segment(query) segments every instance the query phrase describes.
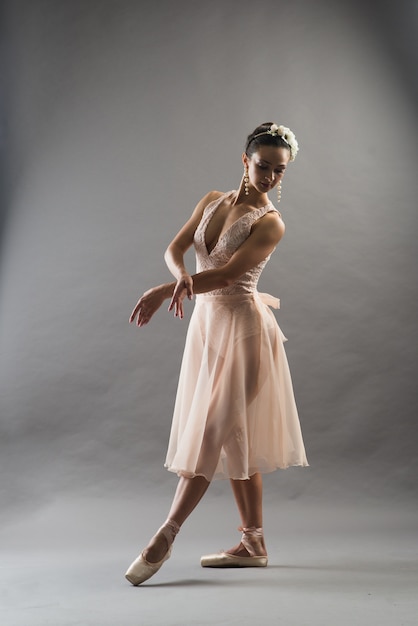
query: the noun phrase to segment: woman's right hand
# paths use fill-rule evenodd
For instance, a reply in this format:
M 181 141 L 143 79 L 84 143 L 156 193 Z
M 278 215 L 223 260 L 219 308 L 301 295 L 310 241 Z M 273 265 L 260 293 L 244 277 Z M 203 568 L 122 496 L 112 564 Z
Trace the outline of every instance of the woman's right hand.
M 168 309 L 168 311 L 172 311 L 174 308 L 174 313 L 175 317 L 179 317 L 182 320 L 184 316 L 183 301 L 186 296 L 191 300 L 193 296 L 193 278 L 188 274 L 183 274 L 178 280 L 173 293 Z
M 136 317 L 136 325 L 140 327 L 148 323 L 154 314 L 160 307 L 166 298 L 167 296 L 165 292 L 165 285 L 159 285 L 161 286 L 154 287 L 145 292 L 138 301 L 133 310 L 129 320 L 130 323 L 134 322 Z

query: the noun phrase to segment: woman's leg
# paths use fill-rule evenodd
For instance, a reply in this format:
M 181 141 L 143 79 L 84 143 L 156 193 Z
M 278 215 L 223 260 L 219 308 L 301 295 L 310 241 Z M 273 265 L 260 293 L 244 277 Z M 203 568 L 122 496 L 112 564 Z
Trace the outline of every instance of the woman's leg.
M 208 488 L 210 483 L 203 475 L 198 475 L 192 478 L 181 476 L 170 508 L 167 520 L 174 522 L 175 532 L 178 532 L 178 530 L 200 501 Z M 217 430 L 213 420 L 209 420 L 206 427 L 201 450 L 196 469 L 197 472 L 208 472 L 211 476 L 215 471 L 222 445 L 217 434 Z M 149 563 L 155 563 L 160 561 L 167 552 L 169 545 L 164 533 L 157 533 L 150 541 L 143 554 L 146 559 Z
M 132 563 L 129 567 L 125 575 L 126 579 L 132 584 L 136 586 L 146 581 L 155 574 L 169 557 L 171 552 L 170 548 L 181 525 L 197 505 L 209 486 L 209 482 L 204 477 L 189 478 L 181 477 L 169 512 L 169 517 L 151 540 L 146 548 Z
M 262 527 L 263 520 L 262 511 L 262 477 L 260 473 L 256 473 L 247 480 L 237 480 L 231 479 L 231 485 L 240 515 L 243 527 Z
M 262 499 L 263 501 L 262 482 L 262 477 L 260 473 L 256 473 L 247 480 L 230 480 L 233 492 L 240 515 L 243 529 L 253 528 L 262 528 L 263 522 Z M 239 556 L 248 556 L 249 554 L 245 547 L 241 543 L 227 552 Z M 267 555 L 263 537 L 257 548 L 261 555 Z
M 180 527 L 198 504 L 205 493 L 210 483 L 202 476 L 197 476 L 193 478 L 187 478 L 182 476 L 179 480 L 167 519 L 174 521 Z M 148 562 L 153 563 L 160 561 L 166 553 L 168 548 L 167 540 L 163 534 L 157 533 L 151 540 L 144 552 L 144 556 Z

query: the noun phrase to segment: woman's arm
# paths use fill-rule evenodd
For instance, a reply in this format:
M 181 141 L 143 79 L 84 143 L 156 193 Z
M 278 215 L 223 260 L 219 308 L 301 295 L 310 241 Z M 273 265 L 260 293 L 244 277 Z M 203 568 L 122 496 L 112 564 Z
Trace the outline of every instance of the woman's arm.
M 195 293 L 203 293 L 228 286 L 235 282 L 240 276 L 263 261 L 274 249 L 284 234 L 285 226 L 277 213 L 268 213 L 255 224 L 250 235 L 224 266 L 216 269 L 204 271 L 192 276 Z M 153 315 L 166 299 L 170 299 L 169 311 L 173 310 L 176 317 L 183 318 L 183 300 L 188 295 L 187 284 L 183 278 L 175 282 L 163 284 L 146 291 L 136 305 L 130 317 L 130 323 L 137 319 L 137 325 L 142 326 L 148 323 Z
M 171 299 L 175 290 L 180 293 L 184 290 L 183 298 L 178 300 L 178 305 L 176 309 L 176 316 L 184 318 L 182 302 L 186 294 L 191 300 L 193 293 L 193 280 L 186 270 L 184 263 L 184 254 L 192 246 L 195 231 L 201 220 L 204 210 L 209 203 L 217 199 L 223 194 L 217 191 L 211 191 L 202 198 L 196 206 L 190 218 L 177 234 L 169 245 L 164 256 L 167 265 L 177 282 L 163 284 L 150 289 L 144 293 L 135 306 L 130 317 L 130 324 L 136 319 L 137 326 L 142 326 L 148 323 L 152 316 L 160 307 L 165 299 Z M 179 284 L 183 285 L 181 290 Z
M 184 264 L 184 254 L 190 248 L 193 243 L 194 234 L 202 218 L 203 212 L 207 205 L 211 202 L 219 198 L 223 193 L 216 191 L 212 191 L 205 195 L 196 206 L 190 218 L 174 238 L 168 246 L 164 256 L 168 268 L 177 281 L 186 275 L 189 276 Z

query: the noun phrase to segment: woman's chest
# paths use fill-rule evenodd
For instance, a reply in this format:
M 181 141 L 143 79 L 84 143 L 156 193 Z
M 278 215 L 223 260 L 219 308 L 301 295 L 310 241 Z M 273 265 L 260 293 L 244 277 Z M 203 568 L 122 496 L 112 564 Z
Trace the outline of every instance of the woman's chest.
M 245 217 L 250 211 L 228 206 L 221 206 L 216 209 L 206 220 L 203 230 L 204 242 L 209 255 L 216 246 L 225 240 L 228 240 L 228 236 L 237 235 L 240 231 L 244 233 L 246 230 L 246 221 Z

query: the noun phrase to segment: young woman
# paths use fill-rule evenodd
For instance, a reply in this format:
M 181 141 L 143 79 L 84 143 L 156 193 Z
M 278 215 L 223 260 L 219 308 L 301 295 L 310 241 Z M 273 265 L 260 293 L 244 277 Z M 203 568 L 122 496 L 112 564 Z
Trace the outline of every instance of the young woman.
M 229 478 L 242 522 L 242 536 L 239 544 L 225 552 L 201 557 L 203 567 L 260 567 L 268 565 L 262 527 L 262 474 L 292 465 L 307 466 L 306 458 L 287 360 L 283 346 L 285 339 L 268 305 L 278 308 L 279 300 L 256 291 L 259 276 L 284 233 L 285 227 L 280 214 L 269 200 L 267 193 L 276 186 L 280 200 L 280 185 L 289 162 L 294 160 L 298 149 L 296 138 L 288 128 L 265 122 L 248 136 L 242 159 L 244 172 L 239 189 L 225 193 L 212 191 L 199 202 L 192 215 L 167 248 L 165 260 L 176 281 L 157 286 L 144 293 L 133 310 L 130 320 L 140 327 L 146 325 L 165 300 L 170 300 L 168 310 L 183 319 L 183 300 L 197 294 L 195 307 L 190 321 L 180 375 L 166 462 L 166 467 L 179 475 L 178 486 L 166 521 L 126 573 L 126 578 L 136 586 L 152 576 L 170 556 L 173 541 L 183 523 L 199 502 L 213 478 Z M 184 266 L 184 254 L 192 244 L 196 249 L 197 273 L 191 276 Z

